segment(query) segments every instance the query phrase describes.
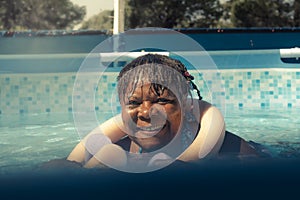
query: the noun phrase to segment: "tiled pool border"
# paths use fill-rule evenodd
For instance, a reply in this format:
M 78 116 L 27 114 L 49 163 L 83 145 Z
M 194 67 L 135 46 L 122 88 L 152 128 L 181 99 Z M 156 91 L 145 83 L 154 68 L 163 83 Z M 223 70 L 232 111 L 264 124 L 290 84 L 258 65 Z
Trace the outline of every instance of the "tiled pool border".
M 238 69 L 216 70 L 203 70 L 200 74 L 195 71 L 190 71 L 195 77 L 196 83 L 199 87 L 202 95 L 205 100 L 212 102 L 217 106 L 224 102 L 226 109 L 247 108 L 252 108 L 256 109 L 263 108 L 300 108 L 300 69 L 266 68 L 262 69 Z M 0 74 L 0 114 L 25 113 L 47 113 L 72 112 L 72 98 L 74 82 L 76 79 L 76 73 L 49 73 L 29 74 Z M 115 97 L 116 81 L 117 72 L 108 72 L 103 74 L 95 91 L 95 103 L 94 110 L 99 111 L 108 112 L 112 109 L 119 110 L 118 101 Z M 88 93 L 92 92 L 90 87 L 84 87 Z M 85 95 L 83 91 L 81 94 Z M 82 101 L 84 102 L 85 96 Z

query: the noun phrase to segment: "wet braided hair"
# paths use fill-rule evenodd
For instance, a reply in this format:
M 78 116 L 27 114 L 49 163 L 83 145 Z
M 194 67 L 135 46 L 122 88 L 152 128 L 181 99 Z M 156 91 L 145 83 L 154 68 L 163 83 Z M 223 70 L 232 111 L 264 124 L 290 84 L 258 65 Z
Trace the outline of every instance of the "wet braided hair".
M 117 78 L 118 84 L 118 91 L 120 100 L 123 99 L 127 87 L 132 85 L 131 92 L 135 90 L 138 82 L 147 80 L 151 82 L 151 87 L 154 92 L 159 96 L 163 93 L 164 88 L 161 84 L 157 84 L 157 82 L 162 83 L 165 85 L 176 84 L 176 88 L 178 88 L 178 92 L 182 95 L 187 96 L 188 94 L 192 95 L 191 91 L 195 89 L 200 100 L 202 99 L 200 92 L 196 85 L 193 83 L 194 77 L 189 74 L 186 67 L 178 60 L 169 57 L 164 55 L 156 54 L 146 54 L 135 59 L 123 67 L 119 74 Z M 158 68 L 151 68 L 151 66 L 158 66 L 162 66 Z M 170 70 L 166 70 L 166 66 L 170 67 Z

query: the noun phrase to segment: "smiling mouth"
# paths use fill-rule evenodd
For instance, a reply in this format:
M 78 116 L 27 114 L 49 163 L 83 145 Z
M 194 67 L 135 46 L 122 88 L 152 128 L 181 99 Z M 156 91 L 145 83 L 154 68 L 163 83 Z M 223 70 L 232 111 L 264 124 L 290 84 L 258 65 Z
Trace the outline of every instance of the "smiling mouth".
M 158 133 L 159 132 L 163 129 L 164 129 L 166 125 L 164 123 L 164 125 L 148 126 L 142 127 L 138 127 L 137 132 L 137 136 L 140 137 L 151 137 Z

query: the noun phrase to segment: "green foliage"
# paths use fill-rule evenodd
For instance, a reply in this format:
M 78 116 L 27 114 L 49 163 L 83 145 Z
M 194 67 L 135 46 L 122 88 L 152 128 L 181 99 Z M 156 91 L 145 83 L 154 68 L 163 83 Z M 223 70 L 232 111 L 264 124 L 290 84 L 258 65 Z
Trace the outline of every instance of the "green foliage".
M 113 11 L 106 10 L 101 12 L 97 15 L 95 15 L 93 16 L 87 20 L 83 22 L 81 29 L 88 29 L 101 30 L 105 30 L 111 32 L 113 28 Z
M 293 6 L 294 10 L 293 21 L 293 26 L 295 27 L 299 27 L 300 25 L 300 0 L 295 0 Z
M 292 1 L 282 0 L 234 0 L 229 2 L 232 3 L 231 12 L 231 20 L 232 24 L 236 27 L 291 27 L 295 25 L 294 18 L 294 9 Z
M 29 29 L 35 30 L 40 29 L 62 29 L 73 28 L 73 26 L 81 22 L 86 12 L 85 7 L 81 7 L 74 5 L 71 1 L 67 0 L 4 0 L 0 0 L 0 18 L 1 24 L 2 29 L 12 30 L 10 29 L 22 29 L 20 30 Z
M 161 0 L 128 0 L 128 6 L 127 10 L 130 10 L 131 13 L 125 25 L 126 28 L 147 27 L 158 27 L 171 28 L 194 27 L 213 27 L 217 25 L 218 19 L 222 14 L 222 8 L 220 5 L 219 0 L 167 0 L 169 1 Z
M 126 28 L 147 27 L 163 27 L 167 28 L 198 27 L 210 28 L 243 27 L 296 27 L 300 25 L 300 0 L 223 0 L 221 4 L 219 0 L 146 0 L 128 0 L 128 9 L 132 14 L 127 15 Z
M 190 28 L 194 27 L 201 28 L 252 27 L 300 27 L 300 0 L 125 0 L 125 30 L 134 28 L 143 27 L 185 28 Z M 71 29 L 82 21 L 86 11 L 84 6 L 80 7 L 74 4 L 69 0 L 0 0 L 0 28 L 10 30 L 20 30 L 29 29 L 33 30 L 44 29 Z M 87 20 L 82 23 L 81 29 L 91 29 L 112 31 L 113 25 L 113 11 L 104 11 Z

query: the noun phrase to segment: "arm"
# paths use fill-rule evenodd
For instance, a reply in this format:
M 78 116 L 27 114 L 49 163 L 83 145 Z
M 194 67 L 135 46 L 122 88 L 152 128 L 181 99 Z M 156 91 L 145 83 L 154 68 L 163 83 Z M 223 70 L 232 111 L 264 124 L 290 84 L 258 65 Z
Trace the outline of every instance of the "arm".
M 124 136 L 126 135 L 124 131 L 123 124 L 120 113 L 119 115 L 116 116 L 109 119 L 100 125 L 92 131 L 78 144 L 75 147 L 72 151 L 67 158 L 67 160 L 74 161 L 81 163 L 85 162 L 85 153 L 86 149 L 85 147 L 85 143 L 90 135 L 97 133 L 102 133 L 105 135 L 114 143 L 118 141 Z

